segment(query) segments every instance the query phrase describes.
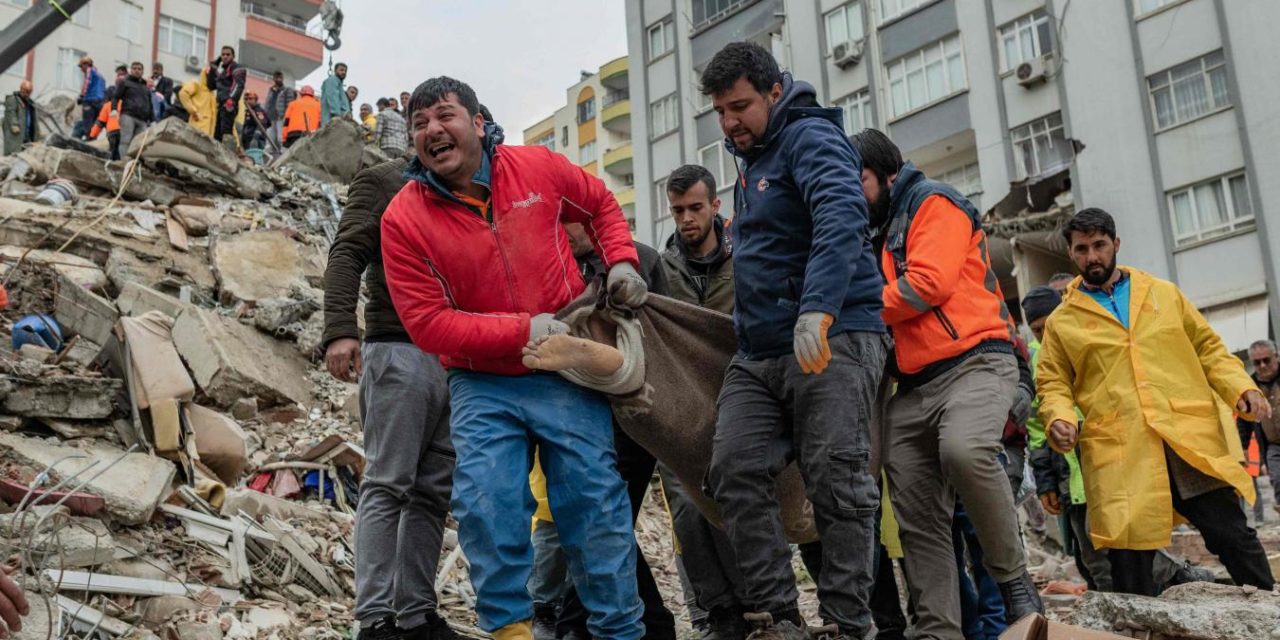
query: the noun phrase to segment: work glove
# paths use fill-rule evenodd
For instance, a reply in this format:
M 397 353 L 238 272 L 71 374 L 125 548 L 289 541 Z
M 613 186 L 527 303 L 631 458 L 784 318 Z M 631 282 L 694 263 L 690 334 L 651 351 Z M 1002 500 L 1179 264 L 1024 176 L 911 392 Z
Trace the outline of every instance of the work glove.
M 567 334 L 569 331 L 569 326 L 565 323 L 556 319 L 551 313 L 544 313 L 530 317 L 530 341 L 536 341 L 537 339 L 545 336 Z
M 801 369 L 805 374 L 821 374 L 825 369 L 832 358 L 827 333 L 834 319 L 831 315 L 821 312 L 807 312 L 800 314 L 794 328 L 793 348 Z
M 1018 384 L 1015 393 L 1014 402 L 1010 411 L 1010 416 L 1017 425 L 1024 425 L 1031 413 L 1032 395 L 1031 391 L 1026 385 Z
M 615 265 L 609 270 L 607 278 L 607 288 L 611 301 L 616 305 L 634 309 L 643 305 L 647 298 L 648 292 L 647 284 L 630 263 L 623 262 Z

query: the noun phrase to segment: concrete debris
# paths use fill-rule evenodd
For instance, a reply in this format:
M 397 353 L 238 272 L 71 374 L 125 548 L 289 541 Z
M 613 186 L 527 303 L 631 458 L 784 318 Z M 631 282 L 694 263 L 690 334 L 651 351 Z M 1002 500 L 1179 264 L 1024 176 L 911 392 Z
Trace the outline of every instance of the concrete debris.
M 192 308 L 185 311 L 178 317 L 173 330 L 174 343 L 203 393 L 221 407 L 227 407 L 240 398 L 252 395 L 271 404 L 290 402 L 307 405 L 311 399 L 311 389 L 306 383 L 306 362 L 288 347 L 245 325 L 205 309 Z
M 239 480 L 248 464 L 248 437 L 236 421 L 218 412 L 199 405 L 189 405 L 188 414 L 195 437 L 200 461 L 207 466 L 226 484 L 233 485 Z
M 278 296 L 294 287 L 305 284 L 304 258 L 298 242 L 283 231 L 258 231 L 236 235 L 216 242 L 211 250 L 211 261 L 219 284 L 223 304 L 232 304 L 236 301 L 255 302 Z
M 29 251 L 25 247 L 13 246 L 0 246 L 0 277 L 7 275 L 10 266 L 20 260 L 41 266 L 48 266 L 61 276 L 82 287 L 93 290 L 101 290 L 107 285 L 106 273 L 92 261 L 79 256 L 61 252 L 37 249 Z
M 36 362 L 41 364 L 45 364 L 50 362 L 57 356 L 56 352 L 48 348 L 34 344 L 23 344 L 18 350 L 18 354 L 22 359 Z
M 314 133 L 294 144 L 275 162 L 274 166 L 289 168 L 316 180 L 348 185 L 364 164 L 364 144 L 362 131 L 354 122 L 346 119 L 333 119 Z M 351 153 L 350 150 L 360 150 L 359 154 Z
M 76 568 L 91 567 L 107 563 L 114 559 L 116 548 L 114 540 L 104 523 L 100 520 L 87 518 L 71 518 L 68 524 L 53 531 L 37 533 L 33 550 L 38 559 L 44 566 L 52 568 Z
M 136 136 L 130 146 L 130 157 L 142 150 L 141 157 L 147 164 L 187 185 L 203 187 L 206 192 L 212 190 L 251 199 L 256 199 L 274 190 L 270 181 L 255 168 L 240 162 L 236 155 L 219 143 L 177 119 L 164 119 L 149 129 L 146 136 Z
M 1111 593 L 1087 592 L 1068 616 L 1068 622 L 1086 628 L 1118 632 L 1135 637 L 1206 640 L 1233 640 L 1245 638 L 1273 638 L 1280 627 L 1280 592 L 1269 592 L 1205 582 L 1195 582 L 1169 588 L 1157 598 Z
M 101 159 L 79 151 L 55 148 L 43 145 L 32 145 L 16 155 L 27 164 L 27 171 L 17 176 L 11 171 L 7 179 L 20 179 L 29 184 L 42 184 L 52 178 L 59 177 L 69 179 L 82 188 L 94 189 L 101 193 L 114 195 L 118 190 L 125 171 L 125 163 L 121 161 L 105 162 Z M 132 200 L 141 201 L 149 200 L 158 204 L 170 204 L 180 197 L 182 192 L 178 187 L 156 176 L 143 180 L 132 180 L 125 186 L 124 195 Z
M 55 318 L 64 329 L 84 337 L 90 341 L 99 344 L 105 343 L 110 336 L 119 314 L 114 304 L 71 278 L 64 272 L 59 272 L 59 284 L 56 294 Z M 102 285 L 106 285 L 106 274 L 98 270 L 102 277 Z
M 121 380 L 97 376 L 43 375 L 36 377 L 11 376 L 0 374 L 0 410 L 11 415 L 76 419 L 99 419 L 109 417 L 115 410 L 114 399 L 124 385 Z
M 157 311 L 171 318 L 177 318 L 188 305 L 178 299 L 136 282 L 130 281 L 124 283 L 115 302 L 121 313 L 130 316 L 140 316 L 152 311 Z

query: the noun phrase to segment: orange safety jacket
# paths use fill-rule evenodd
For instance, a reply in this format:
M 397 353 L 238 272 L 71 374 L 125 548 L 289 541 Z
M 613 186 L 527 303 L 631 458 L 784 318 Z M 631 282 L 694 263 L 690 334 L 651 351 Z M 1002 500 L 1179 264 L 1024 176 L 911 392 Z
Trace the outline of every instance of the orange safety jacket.
M 97 118 L 89 134 L 89 139 L 97 139 L 104 127 L 108 133 L 119 131 L 120 127 L 118 116 L 111 113 L 111 102 L 105 102 L 100 110 Z
M 288 105 L 282 128 L 282 136 L 287 138 L 289 134 L 295 131 L 310 132 L 319 128 L 321 119 L 320 110 L 320 101 L 313 96 L 307 95 L 302 95 Z

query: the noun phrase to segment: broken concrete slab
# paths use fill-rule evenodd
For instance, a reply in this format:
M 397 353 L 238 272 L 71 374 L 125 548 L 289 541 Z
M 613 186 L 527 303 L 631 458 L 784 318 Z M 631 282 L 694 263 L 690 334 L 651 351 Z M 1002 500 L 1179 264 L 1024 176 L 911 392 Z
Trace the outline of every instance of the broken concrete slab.
M 324 512 L 308 508 L 303 504 L 277 497 L 247 488 L 228 489 L 221 513 L 224 517 L 233 517 L 242 512 L 260 521 L 269 516 L 285 520 L 301 519 L 319 522 L 328 522 L 329 518 Z
M 247 436 L 236 421 L 214 410 L 198 405 L 190 405 L 187 410 L 196 441 L 196 447 L 200 461 L 207 466 L 226 484 L 233 486 L 238 482 L 248 463 Z
M 99 419 L 109 417 L 115 410 L 114 399 L 123 387 L 123 381 L 111 378 L 82 376 L 45 376 L 33 378 L 0 375 L 0 409 L 5 413 L 19 416 L 76 419 Z
M 130 146 L 130 156 L 141 151 L 141 158 L 148 164 L 187 185 L 214 189 L 254 200 L 275 190 L 270 181 L 258 170 L 239 161 L 236 155 L 213 139 L 178 119 L 170 117 L 151 127 L 145 135 L 136 136 Z
M 175 616 L 184 613 L 198 611 L 204 608 L 199 603 L 185 596 L 166 595 L 146 599 L 139 604 L 139 612 L 144 622 L 155 625 L 161 624 L 168 621 Z
M 1151 637 L 1192 638 L 1199 640 L 1231 640 L 1243 638 L 1272 638 L 1280 625 L 1280 592 L 1270 592 L 1205 582 L 1194 582 L 1169 588 L 1157 598 L 1114 593 L 1086 592 L 1065 621 L 1088 629 L 1151 632 Z
M 10 433 L 0 433 L 0 452 L 11 455 L 20 462 L 42 468 L 57 463 L 51 474 L 59 479 L 93 467 L 93 470 L 79 476 L 80 480 L 89 480 L 82 491 L 100 496 L 105 500 L 107 511 L 113 518 L 127 525 L 136 525 L 147 521 L 161 501 L 170 493 L 175 467 L 168 461 L 142 453 L 126 453 L 119 448 L 100 442 L 81 447 L 75 447 Z M 84 454 L 83 457 L 67 457 L 73 454 Z
M 140 316 L 151 311 L 156 311 L 175 319 L 184 310 L 190 306 L 179 299 L 133 281 L 127 281 L 121 288 L 120 293 L 115 302 L 121 313 L 130 316 Z
M 306 328 L 305 324 L 321 307 L 322 291 L 304 291 L 302 287 L 295 286 L 289 291 L 290 297 L 276 297 L 259 300 L 254 309 L 254 325 L 266 332 L 281 338 L 295 338 L 304 332 Z
M 18 154 L 29 166 L 35 180 L 43 182 L 58 177 L 69 179 L 81 186 L 95 188 L 114 194 L 118 189 L 125 170 L 125 163 L 121 161 L 105 162 L 91 155 L 70 149 L 59 149 L 44 145 L 32 145 Z M 123 194 L 130 199 L 140 201 L 148 200 L 160 204 L 170 204 L 180 196 L 181 192 L 165 180 L 152 176 L 146 180 L 131 180 Z
M 71 518 L 66 524 L 51 531 L 37 534 L 35 550 L 38 557 L 42 557 L 43 566 L 51 568 L 79 568 L 96 566 L 110 562 L 114 559 L 116 544 L 105 524 L 96 519 L 86 518 Z
M 188 204 L 176 204 L 171 209 L 171 214 L 184 228 L 190 237 L 202 237 L 208 235 L 210 227 L 215 226 L 222 216 L 215 208 Z
M 33 264 L 50 268 L 55 272 L 82 287 L 101 291 L 108 282 L 106 275 L 100 267 L 92 261 L 73 254 L 41 249 L 31 249 L 27 246 L 0 246 L 0 277 L 6 275 L 11 265 L 16 263 L 19 259 Z
M 17 352 L 22 359 L 43 364 L 51 362 L 57 355 L 53 350 L 39 345 L 28 343 L 20 346 Z
M 201 390 L 220 407 L 230 407 L 237 399 L 252 395 L 269 404 L 292 403 L 311 404 L 311 387 L 306 378 L 307 362 L 287 345 L 274 340 L 252 328 L 208 310 L 189 308 L 178 317 L 173 330 L 174 343 Z
M 354 122 L 344 119 L 333 119 L 318 130 L 300 140 L 289 148 L 272 166 L 289 168 L 299 173 L 323 182 L 349 183 L 362 167 L 364 142 L 361 130 Z
M 80 335 L 97 344 L 103 344 L 108 340 L 119 314 L 114 304 L 81 285 L 63 273 L 60 272 L 58 289 L 56 295 L 55 317 L 63 328 Z M 107 276 L 103 273 L 103 285 Z
M 211 263 L 221 291 L 221 302 L 228 305 L 238 301 L 254 302 L 279 296 L 294 287 L 306 285 L 303 261 L 300 243 L 281 230 L 264 230 L 217 239 L 210 251 Z

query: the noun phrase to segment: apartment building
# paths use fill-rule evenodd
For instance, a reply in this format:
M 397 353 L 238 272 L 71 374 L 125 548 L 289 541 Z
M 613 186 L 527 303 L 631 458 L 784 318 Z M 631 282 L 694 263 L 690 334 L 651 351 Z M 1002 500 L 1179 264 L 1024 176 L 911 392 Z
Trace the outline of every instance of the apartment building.
M 566 90 L 566 103 L 552 114 L 523 131 L 523 144 L 545 146 L 566 156 L 570 161 L 603 180 L 620 204 L 634 233 L 636 229 L 632 137 L 632 109 L 629 91 L 629 65 L 627 55 L 604 64 L 595 72 L 583 71 L 581 80 Z
M 181 82 L 198 76 L 200 69 L 217 56 L 222 45 L 234 46 L 238 61 L 249 70 L 247 86 L 261 94 L 268 90 L 274 70 L 282 70 L 288 83 L 305 76 L 322 64 L 324 49 L 320 28 L 308 29 L 308 22 L 319 13 L 321 0 L 261 0 L 257 2 L 226 0 L 94 0 L 72 15 L 71 19 L 0 76 L 0 93 L 14 92 L 24 78 L 32 81 L 36 99 L 45 100 L 57 94 L 77 96 L 84 76 L 77 67 L 80 56 L 89 55 L 110 83 L 116 66 L 142 60 L 149 76 L 152 62 L 163 63 L 166 75 Z M 33 0 L 0 0 L 0 24 L 9 24 L 31 5 Z
M 697 89 L 699 71 L 728 41 L 751 40 L 770 48 L 786 70 L 815 85 L 822 103 L 842 107 L 848 134 L 869 126 L 883 129 L 927 175 L 953 183 L 986 213 L 993 255 L 1010 301 L 1058 271 L 1072 271 L 1057 228 L 1078 207 L 1102 207 L 1117 217 L 1123 262 L 1177 282 L 1236 352 L 1267 334 L 1280 315 L 1276 256 L 1280 236 L 1280 88 L 1270 61 L 1280 50 L 1266 25 L 1280 21 L 1280 3 L 1264 0 L 1115 0 L 1073 3 L 1069 0 L 627 0 L 629 57 L 638 65 L 631 77 L 634 117 L 637 238 L 660 243 L 674 230 L 665 209 L 665 175 L 684 162 L 700 162 L 718 176 L 728 203 L 737 166 L 722 148 L 717 116 Z

